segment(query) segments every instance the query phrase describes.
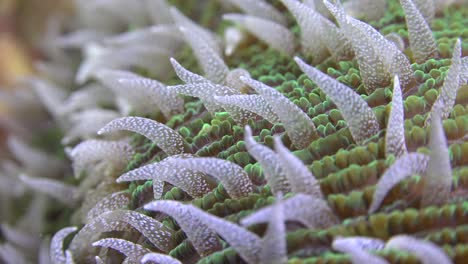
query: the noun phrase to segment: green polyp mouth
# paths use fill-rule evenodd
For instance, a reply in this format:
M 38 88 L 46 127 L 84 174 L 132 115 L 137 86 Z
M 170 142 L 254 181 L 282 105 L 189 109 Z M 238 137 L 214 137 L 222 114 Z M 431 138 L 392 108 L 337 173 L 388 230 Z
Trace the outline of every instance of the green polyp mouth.
M 90 62 L 89 78 L 81 84 L 69 83 L 73 90 L 59 86 L 52 78 L 30 83 L 38 98 L 20 98 L 14 124 L 23 129 L 11 132 L 20 142 L 6 155 L 1 155 L 0 184 L 13 184 L 19 188 L 0 192 L 0 245 L 0 261 L 19 255 L 30 262 L 49 245 L 48 239 L 56 239 L 53 263 L 65 262 L 69 250 L 75 263 L 93 263 L 96 255 L 109 263 L 121 263 L 126 257 L 138 263 L 147 252 L 159 253 L 185 263 L 268 263 L 273 256 L 281 263 L 356 263 L 356 251 L 389 263 L 410 263 L 425 262 L 420 252 L 430 252 L 426 255 L 462 264 L 467 248 L 463 237 L 467 230 L 468 146 L 468 87 L 466 77 L 468 46 L 468 8 L 457 2 L 438 9 L 429 25 L 437 53 L 421 61 L 407 22 L 408 12 L 398 0 L 386 1 L 386 8 L 377 20 L 368 21 L 365 13 L 352 13 L 378 31 L 345 23 L 324 12 L 320 15 L 334 25 L 350 30 L 362 39 L 349 40 L 350 51 L 335 52 L 324 48 L 324 54 L 313 54 L 300 37 L 313 30 L 302 28 L 284 1 L 265 1 L 284 18 L 282 27 L 291 32 L 294 54 L 290 56 L 261 37 L 268 27 L 255 33 L 244 17 L 235 23 L 221 19 L 224 13 L 242 13 L 260 17 L 253 5 L 248 13 L 239 1 L 212 0 L 194 1 L 154 1 L 155 6 L 166 3 L 193 21 L 179 22 L 192 36 L 174 27 L 153 45 L 140 47 L 141 43 L 155 40 L 142 38 L 140 42 L 111 39 L 121 33 L 105 23 L 109 12 L 131 33 L 144 29 L 151 20 L 177 19 L 174 10 L 155 18 L 149 15 L 151 8 L 138 9 L 137 3 L 120 3 L 127 11 L 103 2 L 100 29 L 107 37 L 94 42 L 103 59 L 93 66 L 90 56 L 71 48 L 60 50 L 68 60 L 60 60 L 50 55 L 48 62 L 76 72 L 76 66 Z M 225 31 L 234 28 L 243 37 L 230 56 L 213 50 L 215 35 L 222 40 Z M 236 69 L 243 69 L 249 74 L 238 79 L 243 88 L 237 91 L 229 80 L 214 81 L 212 71 L 226 76 Z M 338 238 L 379 238 L 384 246 L 372 248 L 365 242 L 346 242 L 347 249 L 338 248 Z M 42 127 L 31 127 L 29 103 L 34 111 L 44 111 Z M 400 74 L 402 101 L 399 109 L 395 98 L 394 73 Z M 97 72 L 106 64 L 115 78 L 104 77 Z M 269 26 L 276 14 L 263 11 L 268 21 L 252 20 Z M 151 48 L 171 51 L 166 57 L 151 53 Z M 396 108 L 404 114 L 399 124 L 391 114 Z M 385 193 L 380 183 L 384 177 L 391 182 Z M 376 208 L 373 202 L 380 191 L 385 194 Z M 99 17 L 93 17 L 84 29 L 90 30 Z M 77 9 L 77 17 L 86 18 L 84 9 Z M 80 30 L 84 24 L 70 24 L 69 28 Z M 401 60 L 393 65 L 387 53 Z M 318 12 L 324 7 L 320 1 L 314 1 Z M 403 146 L 388 147 L 403 138 Z M 133 174 L 134 180 L 115 180 Z M 129 59 L 120 61 L 118 55 L 126 53 Z M 91 127 L 104 128 L 98 136 Z M 242 222 L 254 216 L 251 226 Z M 127 80 L 128 86 L 119 85 L 119 80 Z M 406 240 L 416 248 L 402 246 Z M 393 142 L 387 139 L 387 134 L 394 134 Z M 359 44 L 370 49 L 367 55 Z M 69 114 L 60 113 L 64 109 L 72 109 Z M 141 11 L 141 20 L 133 17 Z

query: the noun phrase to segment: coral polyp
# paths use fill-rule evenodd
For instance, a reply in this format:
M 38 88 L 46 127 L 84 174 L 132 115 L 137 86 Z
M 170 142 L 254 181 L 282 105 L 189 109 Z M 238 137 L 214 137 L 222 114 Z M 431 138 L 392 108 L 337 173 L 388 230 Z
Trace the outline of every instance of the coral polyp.
M 53 17 L 40 49 L 45 61 L 38 62 L 38 76 L 23 79 L 12 93 L 1 92 L 0 102 L 9 108 L 10 115 L 0 120 L 0 124 L 9 132 L 8 153 L 0 161 L 0 262 L 10 263 L 251 263 L 423 263 L 427 264 L 464 263 L 468 257 L 468 35 L 468 7 L 463 0 L 338 1 L 326 0 L 210 0 L 192 1 L 170 0 L 106 0 L 74 1 L 74 18 Z

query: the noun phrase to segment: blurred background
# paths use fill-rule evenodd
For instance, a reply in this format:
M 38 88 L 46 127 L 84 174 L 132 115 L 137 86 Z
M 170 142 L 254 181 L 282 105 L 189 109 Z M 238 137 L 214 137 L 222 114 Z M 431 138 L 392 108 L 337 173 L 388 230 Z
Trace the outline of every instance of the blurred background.
M 3 86 L 8 86 L 13 84 L 16 78 L 32 72 L 32 60 L 39 56 L 35 50 L 46 26 L 46 22 L 49 17 L 59 14 L 64 15 L 72 13 L 70 0 L 0 0 L 0 84 Z
M 33 65 L 35 60 L 42 57 L 37 48 L 40 44 L 41 37 L 47 25 L 47 21 L 50 16 L 71 14 L 72 10 L 70 0 L 0 0 L 0 90 L 10 89 L 14 89 L 16 80 L 24 76 L 29 75 L 34 73 Z M 0 115 L 8 115 L 8 108 L 0 103 Z M 0 145 L 3 145 L 5 136 L 4 131 L 0 130 Z

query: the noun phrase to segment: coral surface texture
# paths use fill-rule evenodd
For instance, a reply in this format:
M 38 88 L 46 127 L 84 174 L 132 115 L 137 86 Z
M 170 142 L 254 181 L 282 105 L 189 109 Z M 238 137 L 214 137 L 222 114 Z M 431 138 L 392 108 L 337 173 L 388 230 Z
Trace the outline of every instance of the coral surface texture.
M 39 46 L 41 60 L 35 63 L 37 75 L 19 80 L 16 88 L 0 93 L 0 102 L 9 114 L 0 117 L 0 125 L 8 132 L 7 153 L 0 154 L 0 263 L 16 264 L 29 263 L 189 263 L 212 264 L 235 263 L 263 264 L 340 263 L 414 263 L 431 264 L 468 263 L 468 2 L 462 0 L 80 0 L 73 0 L 73 16 L 52 16 Z

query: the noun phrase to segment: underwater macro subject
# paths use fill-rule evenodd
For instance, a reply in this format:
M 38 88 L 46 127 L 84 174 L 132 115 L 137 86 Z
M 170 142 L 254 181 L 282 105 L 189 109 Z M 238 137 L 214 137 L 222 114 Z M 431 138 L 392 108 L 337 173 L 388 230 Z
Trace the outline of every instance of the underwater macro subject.
M 439 264 L 468 263 L 468 5 L 467 0 L 88 0 L 72 0 L 73 15 L 52 15 L 37 49 L 41 56 L 35 63 L 36 75 L 19 79 L 14 89 L 0 90 L 0 107 L 8 110 L 6 115 L 0 115 L 0 126 L 7 134 L 6 145 L 9 152 L 0 154 L 0 263 L 78 264 L 83 263 L 197 263 L 201 264 L 404 263 Z

